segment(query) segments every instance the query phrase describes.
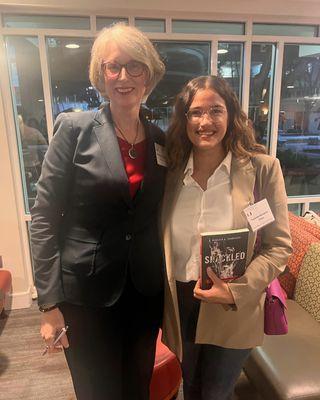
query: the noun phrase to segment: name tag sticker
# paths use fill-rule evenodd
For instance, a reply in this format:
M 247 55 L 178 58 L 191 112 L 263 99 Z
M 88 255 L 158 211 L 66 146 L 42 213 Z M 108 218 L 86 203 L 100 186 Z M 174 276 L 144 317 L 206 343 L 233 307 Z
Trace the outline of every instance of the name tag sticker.
M 252 231 L 254 232 L 263 227 L 271 223 L 275 220 L 269 205 L 267 199 L 264 199 L 254 204 L 249 206 L 243 210 L 244 213 L 250 226 Z
M 167 159 L 165 150 L 164 146 L 160 145 L 157 143 L 155 143 L 155 149 L 157 161 L 158 165 L 165 167 L 167 167 Z

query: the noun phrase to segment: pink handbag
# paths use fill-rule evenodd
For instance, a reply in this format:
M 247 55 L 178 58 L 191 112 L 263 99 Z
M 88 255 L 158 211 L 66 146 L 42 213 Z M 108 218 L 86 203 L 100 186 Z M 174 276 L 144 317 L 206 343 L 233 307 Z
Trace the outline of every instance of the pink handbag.
M 285 312 L 286 306 L 286 299 L 281 287 L 279 280 L 276 278 L 270 283 L 266 289 L 266 297 L 264 307 L 264 333 L 267 335 L 283 335 L 288 333 L 288 324 Z M 260 249 L 261 245 L 261 231 L 258 231 L 255 245 L 254 249 L 254 253 L 257 254 Z M 255 183 L 254 190 L 254 196 L 255 202 L 259 201 L 258 191 Z
M 288 324 L 285 312 L 286 306 L 286 300 L 281 287 L 278 279 L 276 277 L 269 285 L 266 290 L 266 296 L 264 308 L 264 333 L 267 335 L 283 335 L 288 333 Z

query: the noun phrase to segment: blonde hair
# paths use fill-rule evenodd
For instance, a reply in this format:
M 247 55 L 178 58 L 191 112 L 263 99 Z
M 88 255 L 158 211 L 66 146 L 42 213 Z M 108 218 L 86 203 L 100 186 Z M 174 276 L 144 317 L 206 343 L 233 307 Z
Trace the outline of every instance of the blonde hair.
M 105 87 L 105 80 L 103 66 L 103 58 L 108 51 L 109 44 L 116 44 L 120 49 L 124 51 L 134 59 L 146 65 L 148 72 L 148 80 L 146 86 L 147 88 L 145 98 L 149 95 L 163 76 L 165 71 L 165 67 L 153 45 L 145 35 L 135 27 L 128 26 L 123 23 L 117 23 L 111 27 L 103 29 L 96 38 L 91 51 L 91 57 L 89 71 L 89 76 L 91 83 L 99 92 L 102 96 L 106 98 Z
M 187 120 L 186 115 L 197 92 L 206 89 L 216 91 L 225 102 L 228 114 L 228 125 L 226 134 L 223 140 L 223 145 L 226 151 L 230 151 L 237 157 L 243 159 L 248 159 L 253 155 L 259 153 L 266 153 L 265 147 L 256 142 L 254 131 L 248 122 L 247 116 L 242 109 L 235 93 L 226 81 L 222 78 L 217 76 L 210 75 L 195 78 L 186 84 L 176 99 L 174 111 L 167 134 L 166 147 L 168 156 L 169 166 L 172 169 L 179 168 L 185 164 L 189 156 L 192 146 L 187 134 Z

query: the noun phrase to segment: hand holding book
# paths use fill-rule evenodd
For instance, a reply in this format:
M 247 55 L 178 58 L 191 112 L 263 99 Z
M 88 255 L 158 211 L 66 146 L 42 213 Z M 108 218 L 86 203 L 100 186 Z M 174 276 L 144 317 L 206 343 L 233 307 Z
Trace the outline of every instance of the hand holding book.
M 201 233 L 201 266 L 200 270 L 201 284 L 201 289 L 210 289 L 212 279 L 208 277 L 208 270 L 212 270 L 217 277 L 224 281 L 231 281 L 243 275 L 246 269 L 248 237 L 249 230 L 246 228 L 242 229 L 214 232 L 207 232 Z
M 201 280 L 199 279 L 196 284 L 194 290 L 194 297 L 200 300 L 208 303 L 227 304 L 234 304 L 234 299 L 232 294 L 227 283 L 219 278 L 213 271 L 212 268 L 208 267 L 207 272 L 208 277 L 212 280 L 212 285 L 210 289 L 205 290 L 201 289 Z

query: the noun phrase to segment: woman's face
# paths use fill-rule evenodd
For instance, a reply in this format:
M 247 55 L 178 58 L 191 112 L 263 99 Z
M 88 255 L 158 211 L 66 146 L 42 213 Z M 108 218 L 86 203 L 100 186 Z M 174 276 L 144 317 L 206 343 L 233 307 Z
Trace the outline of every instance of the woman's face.
M 105 57 L 103 58 L 104 64 L 105 91 L 112 105 L 126 109 L 135 107 L 139 107 L 145 94 L 148 75 L 146 66 L 132 59 L 132 57 L 122 50 L 115 44 L 111 44 L 107 49 Z M 116 73 L 117 69 L 120 65 L 120 71 L 119 74 Z M 133 76 L 128 73 L 128 70 L 135 75 Z
M 216 92 L 211 89 L 204 89 L 197 92 L 191 104 L 187 114 L 187 134 L 189 139 L 193 145 L 194 150 L 205 151 L 224 151 L 222 141 L 226 134 L 228 125 L 228 113 L 224 99 Z

